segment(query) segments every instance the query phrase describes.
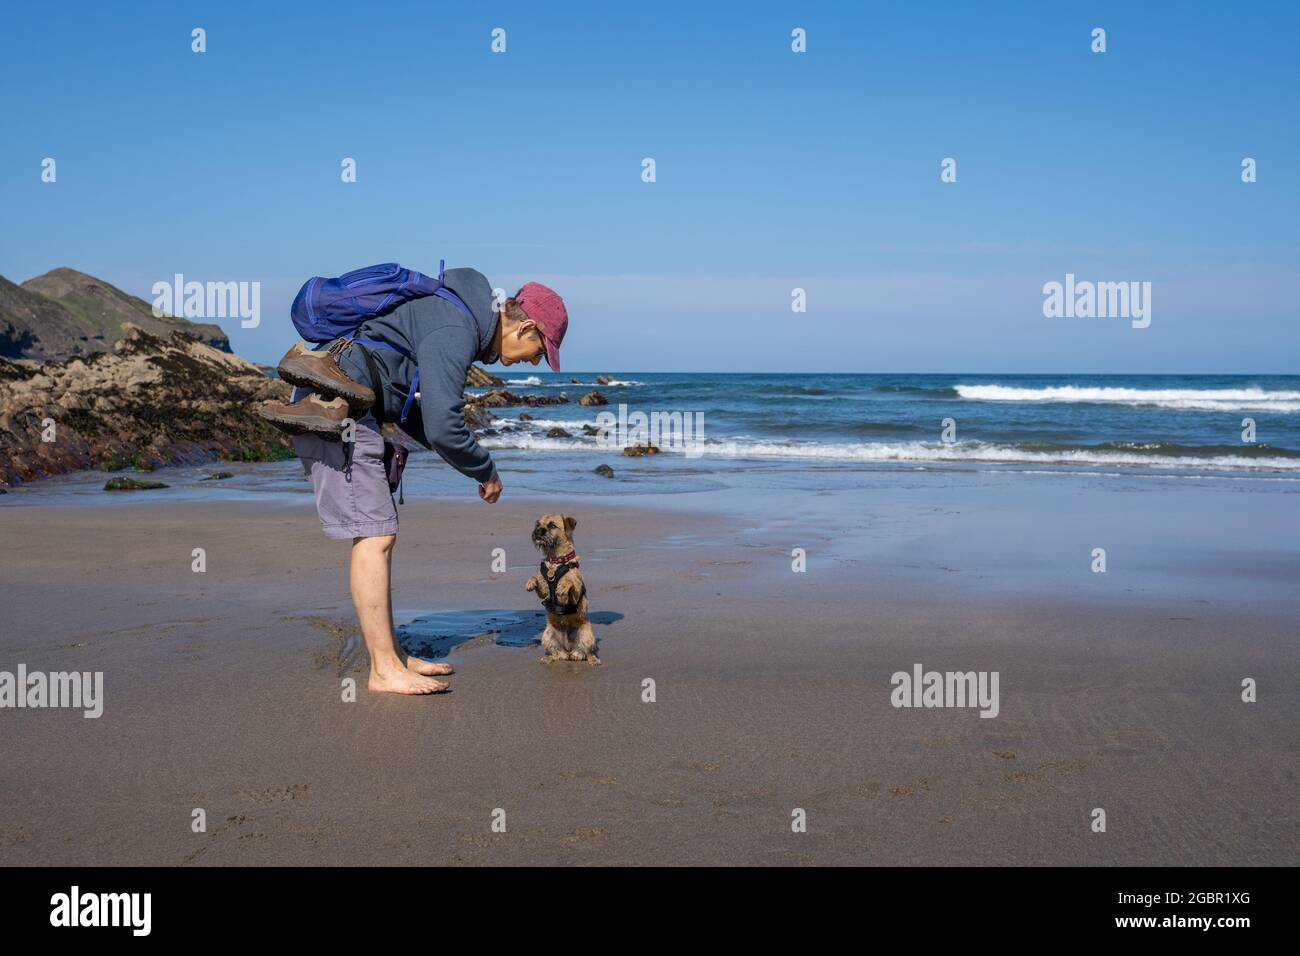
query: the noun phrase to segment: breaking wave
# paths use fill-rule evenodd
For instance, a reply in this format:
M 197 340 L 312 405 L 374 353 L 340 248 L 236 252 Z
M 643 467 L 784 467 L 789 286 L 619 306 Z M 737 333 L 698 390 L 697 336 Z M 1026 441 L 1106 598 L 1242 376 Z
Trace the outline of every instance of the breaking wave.
M 734 438 L 719 440 L 707 439 L 699 449 L 705 457 L 742 459 L 812 460 L 834 462 L 878 462 L 1027 464 L 1040 465 L 1141 466 L 1170 469 L 1280 471 L 1300 473 L 1300 452 L 1253 445 L 1249 451 L 1237 446 L 1187 446 L 1162 443 L 1112 443 L 1096 446 L 1013 445 L 970 441 L 951 443 L 914 441 L 834 443 L 803 441 L 775 441 L 752 438 Z M 514 432 L 483 438 L 484 446 L 542 451 L 618 451 L 600 448 L 595 437 L 578 434 L 571 438 L 548 438 L 541 434 Z M 680 449 L 664 448 L 665 452 L 680 453 Z
M 961 398 L 974 401 L 1003 402 L 1101 403 L 1205 411 L 1255 411 L 1285 413 L 1300 412 L 1300 391 L 1269 391 L 1257 388 L 1215 389 L 1147 389 L 1075 386 L 1071 385 L 1034 388 L 997 385 L 958 385 L 953 386 L 955 393 Z

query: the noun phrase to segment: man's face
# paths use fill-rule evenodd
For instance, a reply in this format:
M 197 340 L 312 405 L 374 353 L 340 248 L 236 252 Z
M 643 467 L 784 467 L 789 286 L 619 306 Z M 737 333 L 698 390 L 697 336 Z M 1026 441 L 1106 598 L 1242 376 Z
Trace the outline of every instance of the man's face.
M 525 321 L 512 331 L 502 336 L 500 361 L 502 365 L 508 366 L 521 362 L 526 362 L 536 366 L 546 355 L 546 343 L 540 331 L 530 321 Z

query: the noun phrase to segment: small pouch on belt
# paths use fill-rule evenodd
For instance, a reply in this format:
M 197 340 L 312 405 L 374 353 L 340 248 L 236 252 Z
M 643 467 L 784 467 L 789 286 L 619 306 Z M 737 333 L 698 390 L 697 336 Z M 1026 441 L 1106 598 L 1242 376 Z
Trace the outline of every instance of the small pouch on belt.
M 385 470 L 387 477 L 390 493 L 398 493 L 401 486 L 403 473 L 409 453 L 408 448 L 385 441 L 383 460 Z M 399 495 L 399 503 L 404 503 L 404 496 Z

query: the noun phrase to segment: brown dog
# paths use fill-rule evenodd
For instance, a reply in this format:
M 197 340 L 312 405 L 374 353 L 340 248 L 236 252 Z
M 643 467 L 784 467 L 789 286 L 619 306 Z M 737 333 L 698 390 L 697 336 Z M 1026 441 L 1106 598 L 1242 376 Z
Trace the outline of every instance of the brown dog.
M 560 515 L 545 515 L 538 519 L 532 533 L 533 543 L 545 553 L 538 574 L 530 577 L 526 584 L 526 590 L 537 592 L 547 613 L 548 625 L 539 636 L 544 653 L 541 662 L 548 663 L 565 660 L 585 661 L 593 665 L 601 664 L 596 655 L 596 640 L 587 616 L 588 606 L 585 588 L 571 536 L 576 524 L 576 519 Z

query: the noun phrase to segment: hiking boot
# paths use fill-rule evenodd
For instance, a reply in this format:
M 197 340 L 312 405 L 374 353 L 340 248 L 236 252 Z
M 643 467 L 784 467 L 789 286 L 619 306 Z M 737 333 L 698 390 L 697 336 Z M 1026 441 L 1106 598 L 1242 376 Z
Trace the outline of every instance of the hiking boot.
M 311 351 L 300 342 L 294 344 L 282 359 L 278 366 L 280 377 L 291 384 L 312 389 L 325 398 L 344 398 L 356 409 L 362 411 L 373 405 L 375 398 L 373 390 L 353 380 L 338 365 L 337 350 Z
M 341 433 L 349 414 L 349 405 L 342 397 L 327 401 L 317 394 L 310 394 L 294 403 L 268 402 L 256 411 L 258 415 L 283 430 L 292 433 L 311 432 L 337 435 Z

